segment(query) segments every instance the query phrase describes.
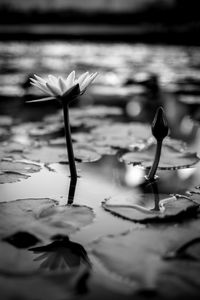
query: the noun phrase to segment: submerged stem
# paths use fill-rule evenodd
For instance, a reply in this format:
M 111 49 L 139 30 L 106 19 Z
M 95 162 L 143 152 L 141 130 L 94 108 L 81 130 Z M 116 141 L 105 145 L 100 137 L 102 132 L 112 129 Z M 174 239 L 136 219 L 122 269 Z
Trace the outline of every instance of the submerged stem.
M 77 174 L 75 162 L 73 148 L 71 136 L 71 132 L 69 120 L 69 109 L 68 104 L 64 103 L 63 106 L 64 123 L 65 127 L 65 132 L 66 142 L 68 154 L 69 167 L 70 169 L 71 178 L 77 178 Z
M 154 180 L 155 176 L 158 166 L 160 160 L 162 145 L 162 140 L 157 140 L 156 151 L 154 161 L 149 173 L 147 177 L 150 181 Z

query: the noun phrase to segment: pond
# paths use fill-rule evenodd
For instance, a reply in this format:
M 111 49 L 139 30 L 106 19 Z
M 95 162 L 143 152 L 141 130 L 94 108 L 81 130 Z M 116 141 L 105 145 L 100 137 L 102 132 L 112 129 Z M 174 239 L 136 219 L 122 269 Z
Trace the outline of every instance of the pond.
M 62 42 L 58 41 L 40 42 L 0 42 L 0 239 L 0 285 L 3 299 L 96 299 L 131 299 L 135 297 L 139 299 L 179 299 L 186 295 L 195 299 L 199 296 L 200 248 L 199 204 L 200 200 L 199 178 L 200 170 L 200 105 L 200 48 L 194 47 L 116 43 Z M 78 176 L 76 180 L 70 177 L 69 163 L 66 145 L 62 107 L 58 101 L 33 102 L 32 100 L 45 97 L 44 93 L 30 84 L 29 78 L 36 74 L 44 78 L 51 74 L 65 78 L 74 69 L 78 76 L 87 71 L 99 74 L 85 93 L 70 103 L 69 114 L 74 152 Z M 157 172 L 158 179 L 150 183 L 145 179 L 153 163 L 156 150 L 156 141 L 152 134 L 151 125 L 156 111 L 159 106 L 163 107 L 170 133 L 163 141 L 160 161 Z

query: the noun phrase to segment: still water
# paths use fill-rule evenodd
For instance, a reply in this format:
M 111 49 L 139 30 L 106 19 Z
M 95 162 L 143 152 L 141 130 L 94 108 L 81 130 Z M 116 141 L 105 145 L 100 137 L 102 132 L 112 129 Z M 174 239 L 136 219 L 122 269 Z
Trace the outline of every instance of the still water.
M 100 73 L 93 87 L 74 106 L 83 108 L 86 104 L 95 105 L 119 106 L 123 113 L 119 121 L 135 121 L 150 124 L 157 106 L 162 105 L 165 109 L 170 129 L 170 136 L 188 143 L 188 151 L 200 153 L 200 134 L 199 123 L 193 120 L 194 113 L 199 110 L 200 80 L 200 48 L 196 47 L 154 46 L 150 45 L 117 43 L 113 44 L 51 41 L 53 42 L 0 42 L 0 115 L 11 115 L 17 124 L 31 121 L 34 122 L 39 121 L 49 113 L 52 114 L 58 111 L 58 105 L 52 104 L 48 106 L 41 105 L 29 106 L 25 105 L 25 100 L 42 96 L 29 85 L 28 78 L 33 74 L 44 76 L 51 74 L 65 76 L 74 69 L 79 73 L 87 71 Z M 125 233 L 131 230 L 144 228 L 144 225 L 133 223 L 118 217 L 114 217 L 102 208 L 102 202 L 106 199 L 120 195 L 124 197 L 129 193 L 136 193 L 143 182 L 145 173 L 144 169 L 127 165 L 119 161 L 117 155 L 104 155 L 98 162 L 76 164 L 81 173 L 74 191 L 74 198 L 69 194 L 70 184 L 68 165 L 52 164 L 49 168 L 41 163 L 42 170 L 38 173 L 32 174 L 30 178 L 14 183 L 0 184 L 0 202 L 9 202 L 17 199 L 40 198 L 51 198 L 64 205 L 70 200 L 76 205 L 85 205 L 93 209 L 95 218 L 93 223 L 82 228 L 69 236 L 73 241 L 81 244 L 89 250 L 89 244 L 101 237 Z M 159 193 L 166 195 L 176 193 L 183 194 L 191 188 L 199 185 L 200 166 L 199 164 L 187 169 L 160 171 Z M 22 142 L 24 136 L 18 133 Z

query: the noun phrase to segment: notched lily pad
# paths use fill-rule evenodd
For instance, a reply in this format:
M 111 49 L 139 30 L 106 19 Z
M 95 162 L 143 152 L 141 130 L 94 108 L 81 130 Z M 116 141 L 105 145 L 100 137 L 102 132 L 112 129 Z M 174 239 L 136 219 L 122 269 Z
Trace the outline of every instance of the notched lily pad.
M 67 235 L 77 230 L 81 227 L 89 224 L 93 221 L 94 215 L 93 211 L 89 208 L 85 206 L 58 206 L 54 200 L 46 198 L 38 198 L 34 199 L 30 198 L 31 199 L 22 199 L 0 204 L 0 237 L 6 237 L 20 231 L 24 231 L 25 227 L 27 232 L 42 240 L 43 239 L 49 240 L 53 236 L 58 234 Z
M 38 165 L 31 163 L 22 162 L 18 161 L 10 160 L 1 160 L 0 163 L 0 184 L 3 183 L 10 183 L 19 181 L 22 179 L 26 179 L 30 177 L 30 175 L 28 174 L 38 172 L 41 170 L 41 167 Z
M 177 221 L 182 219 L 186 217 L 192 216 L 196 214 L 199 206 L 192 201 L 187 197 L 179 195 L 170 196 L 163 194 L 157 194 L 146 193 L 142 194 L 130 194 L 126 196 L 121 195 L 114 197 L 109 198 L 105 200 L 102 204 L 103 208 L 107 211 L 111 213 L 116 216 L 136 222 L 146 223 L 151 222 L 158 222 Z
M 188 168 L 193 165 L 197 163 L 200 160 L 196 153 L 188 152 L 184 150 L 180 150 L 173 146 L 174 145 L 167 144 L 163 144 L 162 149 L 161 156 L 159 164 L 158 169 L 165 170 L 179 169 L 184 168 Z M 138 165 L 140 165 L 146 169 L 149 169 L 152 165 L 154 158 L 156 150 L 156 144 L 154 143 L 149 145 L 145 148 L 144 149 L 127 152 L 120 157 L 119 160 L 128 164 L 132 164 L 133 166 Z

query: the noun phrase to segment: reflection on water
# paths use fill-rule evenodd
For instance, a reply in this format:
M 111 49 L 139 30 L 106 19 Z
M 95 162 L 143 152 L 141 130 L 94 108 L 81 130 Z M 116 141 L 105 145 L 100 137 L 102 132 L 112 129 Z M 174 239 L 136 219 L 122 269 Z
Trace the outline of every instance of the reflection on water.
M 40 262 L 40 269 L 44 269 L 52 271 L 59 270 L 69 270 L 76 267 L 80 267 L 81 265 L 85 265 L 90 268 L 91 267 L 91 263 L 83 246 L 77 243 L 70 241 L 68 237 L 59 237 L 57 236 L 55 241 L 50 244 L 44 246 L 31 248 L 28 250 L 31 251 L 36 255 L 37 255 L 34 259 L 35 262 Z
M 70 180 L 69 191 L 68 196 L 68 200 L 67 205 L 69 205 L 73 204 L 75 193 L 77 181 L 77 178 L 71 178 Z

